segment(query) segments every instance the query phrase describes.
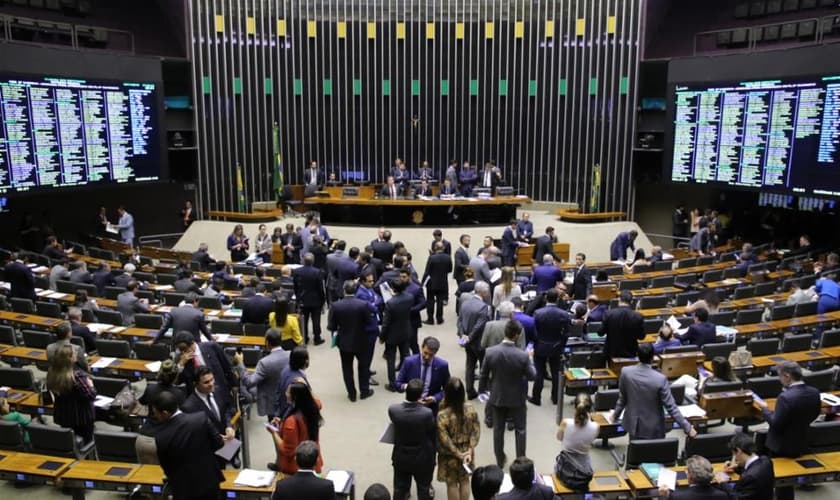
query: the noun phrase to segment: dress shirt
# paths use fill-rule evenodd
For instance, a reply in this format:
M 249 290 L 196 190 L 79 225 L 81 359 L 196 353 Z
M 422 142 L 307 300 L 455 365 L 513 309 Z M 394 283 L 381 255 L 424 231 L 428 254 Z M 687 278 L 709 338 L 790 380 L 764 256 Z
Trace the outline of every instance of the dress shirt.
M 207 394 L 203 394 L 197 391 L 196 394 L 213 413 L 217 419 L 221 421 L 221 415 L 218 407 L 215 401 L 212 393 Z
M 390 195 L 391 199 L 395 199 L 396 197 L 396 185 L 394 184 L 389 187 Z
M 492 185 L 492 171 L 486 171 L 484 175 L 484 179 L 483 183 L 484 187 L 491 187 Z
M 743 470 L 746 471 L 752 463 L 753 463 L 759 459 L 759 455 L 752 455 L 745 463 Z

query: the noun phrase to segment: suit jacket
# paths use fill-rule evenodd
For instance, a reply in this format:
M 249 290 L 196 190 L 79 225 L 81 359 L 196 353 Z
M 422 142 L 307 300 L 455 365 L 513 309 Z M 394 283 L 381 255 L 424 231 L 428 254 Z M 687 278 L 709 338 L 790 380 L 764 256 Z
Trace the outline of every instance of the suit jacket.
M 300 306 L 310 308 L 320 308 L 324 305 L 326 298 L 323 280 L 321 272 L 317 267 L 305 265 L 292 271 L 296 298 Z
M 388 414 L 394 428 L 394 444 L 392 454 L 392 464 L 395 469 L 407 470 L 433 468 L 435 463 L 436 421 L 432 410 L 418 403 L 406 401 L 389 406 Z
M 689 326 L 687 331 L 684 335 L 679 336 L 680 340 L 685 341 L 690 344 L 694 344 L 701 348 L 708 343 L 714 343 L 716 339 L 716 326 L 708 321 L 706 322 L 694 323 Z
M 271 298 L 264 295 L 257 294 L 246 301 L 242 306 L 242 312 L 240 320 L 242 324 L 248 323 L 263 324 L 267 323 L 269 314 L 274 311 L 275 304 Z
M 457 183 L 453 184 L 450 179 L 450 185 L 448 186 L 441 184 L 439 192 L 439 195 L 458 195 Z
M 289 364 L 290 353 L 279 347 L 273 349 L 270 353 L 261 358 L 253 372 L 246 371 L 243 365 L 238 365 L 240 381 L 248 388 L 256 387 L 257 395 L 258 414 L 262 416 L 267 415 L 273 415 L 275 393 L 280 382 L 282 372 Z
M 34 276 L 31 270 L 23 262 L 17 261 L 13 261 L 6 264 L 4 268 L 4 278 L 10 285 L 10 298 L 24 298 L 36 301 Z
M 48 361 L 52 361 L 58 351 L 66 345 L 71 345 L 76 352 L 77 357 L 76 366 L 85 372 L 89 372 L 89 367 L 85 349 L 77 345 L 70 343 L 70 340 L 58 340 L 47 345 L 46 352 Z
M 536 285 L 537 289 L 537 292 L 544 292 L 555 287 L 557 281 L 562 281 L 565 276 L 564 272 L 553 264 L 541 264 L 534 269 L 531 280 L 531 283 Z
M 390 199 L 392 195 L 391 196 L 390 187 L 386 184 L 380 189 L 380 198 Z M 396 197 L 400 197 L 404 195 L 404 188 L 402 184 L 400 184 L 395 178 L 394 188 L 396 192 Z
M 192 292 L 200 294 L 199 286 L 189 278 L 182 278 L 177 280 L 173 283 L 173 287 L 176 293 L 187 293 Z
M 744 470 L 739 472 L 740 476 L 733 488 L 738 500 L 761 500 L 773 498 L 774 485 L 775 479 L 772 461 L 767 456 L 760 456 Z
M 127 287 L 127 285 L 133 278 L 129 273 L 123 273 L 118 275 L 114 276 L 113 280 L 114 282 L 114 286 L 125 288 Z
M 325 177 L 324 172 L 320 169 L 315 169 L 313 174 L 313 169 L 307 168 L 304 175 L 304 185 L 308 185 L 313 184 L 313 176 L 314 178 L 314 182 L 319 188 L 324 185 Z
M 222 402 L 226 404 L 232 405 L 231 388 L 236 386 L 236 380 L 234 376 L 230 362 L 223 350 L 216 342 L 203 342 L 197 345 L 205 364 L 213 372 L 215 380 L 215 394 L 217 403 Z M 178 375 L 176 383 L 185 385 L 190 393 L 194 389 L 195 372 L 196 368 L 193 363 L 187 363 Z
M 497 496 L 497 500 L 551 500 L 555 498 L 553 490 L 550 486 L 539 484 L 535 484 L 528 490 L 523 490 L 518 488 L 514 488 L 507 493 L 501 494 Z
M 430 380 L 428 393 L 435 398 L 437 404 L 442 400 L 444 388 L 450 377 L 448 362 L 436 355 L 432 360 L 431 366 L 432 372 L 430 376 Z M 415 378 L 421 378 L 421 368 L 422 362 L 420 354 L 416 354 L 405 359 L 399 372 L 396 379 L 396 387 L 401 393 L 403 384 L 407 384 L 411 380 Z
M 516 228 L 517 238 L 521 241 L 528 242 L 533 235 L 533 223 L 530 221 L 519 220 L 517 223 L 517 230 Z
M 413 329 L 421 328 L 422 326 L 421 312 L 426 310 L 426 306 L 427 302 L 422 289 L 416 282 L 411 281 L 405 289 L 405 293 L 411 296 L 413 301 L 410 315 L 411 325 Z
M 590 269 L 585 265 L 575 269 L 572 287 L 572 295 L 575 300 L 585 300 L 589 294 L 592 284 L 592 277 Z
M 789 386 L 779 395 L 773 413 L 766 409 L 762 410 L 763 415 L 769 426 L 766 441 L 766 447 L 774 456 L 797 457 L 808 452 L 808 437 L 810 425 L 819 415 L 821 406 L 819 390 L 802 383 Z
M 449 179 L 451 188 L 452 188 L 453 192 L 452 194 L 457 194 L 458 190 L 459 182 L 459 174 L 457 168 L 451 167 L 447 167 L 445 174 L 445 178 Z
M 107 271 L 103 270 L 101 271 L 96 271 L 93 275 L 93 283 L 96 287 L 98 296 L 104 296 L 106 287 L 115 285 L 114 277 L 113 273 L 109 270 Z
M 452 261 L 448 254 L 442 253 L 436 253 L 430 256 L 427 261 L 422 281 L 425 282 L 428 276 L 427 290 L 436 291 L 448 294 L 448 276 L 452 269 Z
M 385 303 L 382 326 L 380 336 L 388 345 L 400 345 L 408 342 L 411 332 L 411 310 L 413 302 L 413 297 L 405 291 L 395 296 Z
M 469 337 L 465 347 L 472 349 L 475 353 L 482 352 L 481 343 L 485 326 L 490 317 L 489 311 L 489 307 L 483 299 L 477 295 L 471 294 L 461 302 L 457 323 L 457 332 L 459 336 L 463 335 Z
M 411 172 L 407 168 L 403 170 L 398 167 L 392 167 L 390 171 L 390 175 L 394 177 L 395 184 L 400 185 L 406 185 L 410 180 L 411 176 Z
M 379 331 L 379 325 L 381 316 L 380 312 L 383 305 L 382 297 L 372 288 L 368 288 L 360 285 L 357 289 L 355 296 L 361 300 L 364 301 L 368 308 L 369 317 L 366 323 L 365 330 L 368 334 L 374 334 L 378 337 Z
M 320 478 L 310 471 L 299 471 L 292 475 L 287 477 L 277 483 L 275 490 L 270 500 L 295 500 L 299 499 L 316 500 L 335 500 L 335 495 L 333 482 L 327 479 Z
M 117 310 L 121 313 L 123 320 L 123 326 L 130 326 L 134 324 L 134 313 L 148 313 L 149 311 L 147 306 L 140 302 L 140 299 L 134 293 L 126 291 L 118 295 L 117 300 Z
M 516 249 L 518 248 L 518 244 L 515 231 L 509 226 L 504 229 L 502 236 L 502 255 L 506 262 L 515 262 L 516 256 Z
M 537 340 L 534 347 L 534 352 L 535 356 L 546 357 L 553 357 L 560 356 L 564 353 L 568 337 L 568 333 L 571 323 L 569 314 L 555 304 L 548 304 L 534 312 L 534 317 L 536 336 Z
M 165 317 L 164 322 L 160 330 L 155 337 L 154 342 L 157 342 L 165 338 L 164 335 L 171 327 L 174 333 L 181 331 L 188 331 L 193 334 L 196 342 L 200 342 L 200 334 L 203 334 L 207 340 L 214 340 L 207 328 L 204 315 L 201 309 L 188 305 L 173 308 Z
M 673 398 L 667 378 L 661 373 L 655 370 L 649 364 L 639 364 L 622 368 L 619 380 L 619 397 L 614 413 L 615 419 L 623 414 L 622 421 L 623 426 L 628 432 L 631 439 L 660 439 L 666 436 L 665 418 L 662 410 L 663 406 L 679 425 L 687 432 L 690 428 L 690 424 L 682 415 Z
M 434 171 L 431 167 L 427 168 L 420 167 L 414 174 L 414 179 L 418 179 L 423 180 L 423 179 L 430 180 L 436 179 Z
M 415 198 L 421 197 L 421 196 L 425 197 L 429 197 L 433 196 L 432 192 L 432 188 L 429 186 L 426 187 L 425 190 L 420 186 L 419 186 L 415 189 L 414 194 Z
M 471 267 L 473 271 L 474 275 L 474 279 L 477 281 L 484 281 L 490 284 L 490 268 L 488 262 L 483 258 L 479 256 L 475 256 L 469 260 L 469 267 Z
M 454 262 L 454 267 L 453 278 L 459 283 L 464 280 L 464 270 L 470 266 L 471 259 L 468 254 L 468 252 L 464 247 L 460 247 L 455 251 Z
M 292 245 L 293 249 L 284 249 L 284 260 L 286 264 L 296 264 L 300 262 L 300 252 L 303 245 L 301 237 L 296 233 L 285 232 L 281 234 L 280 241 L 281 245 L 285 247 L 288 245 Z
M 608 358 L 623 357 L 635 357 L 638 346 L 638 341 L 644 339 L 644 320 L 640 313 L 628 307 L 617 307 L 606 311 L 604 316 L 600 332 L 602 335 L 606 335 L 604 351 Z
M 358 266 L 344 251 L 337 251 L 327 255 L 327 290 L 332 300 L 337 300 L 343 296 L 343 284 L 345 280 L 357 278 Z
M 181 405 L 182 412 L 188 413 L 204 413 L 213 429 L 219 434 L 224 434 L 226 427 L 230 427 L 230 421 L 234 413 L 232 406 L 219 400 L 214 393 L 214 399 L 219 412 L 219 417 L 203 402 L 195 392 L 192 392 Z
M 610 260 L 623 260 L 627 258 L 627 250 L 629 249 L 635 251 L 634 243 L 630 237 L 629 232 L 620 232 L 612 242 L 610 246 Z
M 709 485 L 692 485 L 686 488 L 681 488 L 672 492 L 669 498 L 677 500 L 695 500 L 718 499 L 727 500 L 731 498 L 730 493 L 723 487 L 707 484 Z M 772 496 L 767 498 L 772 498 Z
M 82 338 L 84 342 L 86 351 L 88 352 L 96 350 L 96 335 L 92 333 L 90 329 L 86 326 L 84 324 L 71 322 L 72 336 Z
M 394 249 L 394 244 L 389 241 L 382 241 L 376 240 L 371 243 L 373 253 L 373 257 L 380 259 L 384 264 L 389 264 L 393 261 Z
M 542 265 L 544 255 L 548 254 L 554 256 L 555 260 L 559 262 L 561 259 L 554 253 L 553 246 L 553 239 L 546 234 L 544 234 L 536 238 L 534 252 L 534 259 L 538 264 Z
M 125 211 L 118 221 L 118 226 L 121 239 L 123 242 L 131 244 L 135 236 L 133 216 Z
M 70 272 L 69 281 L 78 284 L 87 284 L 93 282 L 93 278 L 89 271 L 85 269 L 75 269 Z
M 216 262 L 214 259 L 210 257 L 209 253 L 205 251 L 196 251 L 191 255 L 191 260 L 199 263 L 199 267 L 201 271 L 207 271 L 209 265 Z
M 441 239 L 440 241 L 443 245 L 443 253 L 447 255 L 451 259 L 452 254 L 451 249 L 451 243 L 445 239 Z M 437 240 L 433 239 L 430 246 L 430 255 L 434 253 L 434 247 Z
M 337 332 L 338 338 L 338 347 L 340 351 L 362 354 L 368 352 L 368 336 L 366 332 L 366 328 L 370 318 L 370 311 L 368 303 L 354 296 L 345 296 L 340 300 L 333 302 L 329 310 L 327 329 L 332 332 Z
M 528 380 L 533 380 L 536 376 L 536 369 L 528 353 L 512 343 L 506 341 L 487 349 L 481 368 L 481 373 L 479 381 L 479 392 L 486 392 L 489 388 L 490 396 L 488 403 L 498 407 L 510 407 L 515 408 L 525 406 L 527 391 L 523 390 Z
M 161 425 L 155 437 L 157 455 L 175 499 L 180 500 L 215 498 L 219 492 L 219 484 L 224 481 L 224 476 L 219 468 L 214 452 L 223 446 L 223 441 L 209 423 L 205 413 L 182 413 L 174 416 Z

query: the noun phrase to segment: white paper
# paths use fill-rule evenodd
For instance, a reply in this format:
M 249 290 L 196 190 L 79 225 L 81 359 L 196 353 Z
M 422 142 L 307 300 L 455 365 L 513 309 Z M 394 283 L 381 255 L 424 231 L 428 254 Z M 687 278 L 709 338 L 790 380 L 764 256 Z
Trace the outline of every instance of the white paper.
M 826 403 L 832 406 L 840 405 L 840 397 L 837 396 L 830 393 L 821 393 L 821 400 Z
M 347 471 L 341 470 L 331 470 L 326 474 L 326 479 L 331 480 L 334 485 L 334 490 L 337 494 L 345 491 L 347 484 L 350 479 L 350 475 Z
M 513 490 L 514 486 L 511 478 L 509 474 L 505 473 L 502 483 L 499 490 L 499 493 L 507 493 Z
M 49 270 L 50 269 L 45 266 L 36 266 L 38 267 L 34 267 L 32 270 L 33 273 L 41 273 L 45 272 Z
M 69 294 L 57 292 L 52 292 L 46 295 L 46 296 L 50 298 L 57 299 L 61 299 L 65 298 Z
M 223 447 L 215 451 L 215 455 L 225 459 L 225 460 L 230 461 L 241 446 L 241 441 L 235 438 L 225 442 Z
M 128 328 L 127 327 L 119 326 L 111 326 L 111 329 L 110 327 L 109 332 L 114 333 L 119 333 L 124 331 Z
M 50 290 L 36 290 L 36 295 L 40 297 L 44 297 L 48 296 L 52 293 L 54 293 Z M 0 282 L 0 288 L 8 288 L 8 287 L 5 282 Z
M 94 402 L 94 406 L 102 409 L 110 409 L 111 404 L 114 400 L 114 398 L 109 397 L 101 395 L 97 395 Z
M 677 475 L 675 471 L 662 467 L 659 472 L 659 476 L 657 482 L 657 487 L 665 487 L 672 491 L 676 491 L 676 479 Z
M 386 303 L 393 297 L 393 293 L 390 287 L 387 282 L 386 283 L 382 283 L 379 288 L 380 288 L 380 291 L 383 298 L 383 302 Z
M 114 325 L 99 323 L 87 323 L 86 325 L 91 332 L 96 333 L 110 329 Z
M 222 333 L 218 334 L 213 334 L 214 338 L 215 336 L 215 341 L 221 343 L 227 342 L 230 336 L 230 334 L 225 334 Z M 203 335 L 201 339 L 204 339 Z
M 116 358 L 112 357 L 103 357 L 99 359 L 96 362 L 91 365 L 91 368 L 105 368 L 110 365 L 110 364 L 116 360 Z
M 110 223 L 108 223 L 105 228 L 106 232 L 113 234 L 118 234 L 119 232 L 119 228 Z
M 225 311 L 224 312 L 223 316 L 228 317 L 234 317 L 238 318 L 242 316 L 242 311 L 237 309 L 238 310 L 234 310 L 233 309 Z
M 599 412 L 597 413 L 601 414 L 608 423 L 613 423 L 613 418 L 614 410 L 608 410 L 610 411 L 605 411 Z
M 666 261 L 675 259 L 674 258 L 674 255 L 670 253 L 666 252 L 663 251 L 662 256 L 662 260 Z
M 160 370 L 162 362 L 160 361 L 156 361 L 145 364 L 145 366 L 149 371 L 153 372 L 157 372 Z
M 678 407 L 681 413 L 686 419 L 693 418 L 698 418 L 706 416 L 706 411 L 701 408 L 695 404 L 691 404 Z
M 389 423 L 384 430 L 379 439 L 379 442 L 387 444 L 394 444 L 395 438 L 395 431 L 392 423 Z
M 155 285 L 153 288 L 158 291 L 164 291 L 173 290 L 174 286 L 170 284 L 166 284 L 168 285 Z
M 673 330 L 671 331 L 676 331 L 681 328 L 681 323 L 678 321 L 674 315 L 671 315 L 666 321 L 665 323 Z
M 219 310 L 211 310 L 207 312 L 206 311 L 206 315 L 211 317 L 215 317 L 219 315 L 221 311 Z
M 257 488 L 269 486 L 273 485 L 275 480 L 276 472 L 251 469 L 242 469 L 234 481 L 234 485 Z
M 543 475 L 541 476 L 542 482 L 542 484 L 553 488 L 553 479 L 551 475 Z
M 501 279 L 501 275 L 502 273 L 501 268 L 496 268 L 490 272 L 490 283 L 494 283 L 499 280 Z
M 157 312 L 168 313 L 172 311 L 173 307 L 164 305 L 159 305 L 154 309 L 156 313 Z

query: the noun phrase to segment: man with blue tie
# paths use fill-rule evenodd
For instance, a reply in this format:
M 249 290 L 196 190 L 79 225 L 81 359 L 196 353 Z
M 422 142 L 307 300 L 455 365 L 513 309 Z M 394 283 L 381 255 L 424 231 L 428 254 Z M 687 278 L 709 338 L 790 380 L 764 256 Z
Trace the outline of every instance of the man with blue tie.
M 503 232 L 502 239 L 502 261 L 504 266 L 514 266 L 516 259 L 516 252 L 519 245 L 516 235 L 516 231 L 517 221 L 514 219 L 510 219 L 508 227 L 507 226 Z
M 134 228 L 134 223 L 133 216 L 127 212 L 124 206 L 120 206 L 118 209 L 119 218 L 117 226 L 120 236 L 121 241 L 129 245 L 133 245 L 134 235 L 135 237 Z
M 316 191 L 320 190 L 324 183 L 324 176 L 323 172 L 319 170 L 317 162 L 313 160 L 310 164 L 308 171 L 304 174 L 305 188 L 304 196 L 306 197 L 313 196 Z
M 531 214 L 524 212 L 521 217 L 521 218 L 517 223 L 516 232 L 518 240 L 524 243 L 529 243 L 533 235 L 533 224 L 529 219 Z
M 381 321 L 380 311 L 383 305 L 382 298 L 373 288 L 375 281 L 375 276 L 371 273 L 363 273 L 360 279 L 360 285 L 357 289 L 356 293 L 356 297 L 364 301 L 368 306 L 370 313 L 370 317 L 364 331 L 368 334 L 368 355 L 370 380 L 369 385 L 375 386 L 379 383 L 371 376 L 376 373 L 370 369 L 375 349 L 376 341 L 379 335 L 379 324 Z
M 444 388 L 450 377 L 448 362 L 436 356 L 440 346 L 439 340 L 430 336 L 423 340 L 420 354 L 413 355 L 405 359 L 396 379 L 396 387 L 398 391 L 404 392 L 409 380 L 418 379 L 423 382 L 423 389 L 419 403 L 429 407 L 436 413 L 440 402 L 443 397 Z

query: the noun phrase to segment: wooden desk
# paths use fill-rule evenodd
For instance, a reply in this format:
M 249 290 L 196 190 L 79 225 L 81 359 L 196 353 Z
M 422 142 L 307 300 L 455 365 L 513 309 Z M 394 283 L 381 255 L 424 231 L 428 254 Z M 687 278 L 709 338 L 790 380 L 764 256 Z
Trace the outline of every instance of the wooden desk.
M 813 484 L 822 482 L 835 480 L 837 474 L 840 470 L 834 464 L 822 461 L 820 455 L 804 455 L 798 458 L 773 458 L 773 463 L 776 486 L 791 486 L 807 484 Z M 814 468 L 809 466 L 814 464 Z
M 38 484 L 55 484 L 60 476 L 68 469 L 75 459 L 25 453 L 16 453 L 0 461 L 0 480 L 21 481 Z M 1 454 L 7 454 L 4 450 Z
M 76 490 L 73 495 L 74 499 L 84 499 L 84 490 L 97 490 L 127 492 L 132 490 L 135 484 L 132 477 L 141 466 L 137 464 L 89 460 L 82 460 L 76 462 L 60 476 L 60 486 Z
M 562 496 L 563 500 L 572 498 L 577 499 L 591 498 L 590 494 L 595 494 L 610 499 L 626 497 L 630 493 L 631 488 L 619 471 L 595 471 L 592 480 L 589 485 L 589 494 L 575 493 L 567 487 L 552 473 L 553 489 L 555 494 Z
M 565 370 L 565 385 L 571 388 L 578 388 L 592 386 L 600 386 L 611 385 L 617 383 L 618 377 L 612 370 L 604 368 L 599 369 L 588 369 L 591 377 L 587 378 L 583 377 L 579 378 L 574 376 L 570 370 Z
M 631 358 L 610 358 L 607 363 L 609 369 L 613 371 L 619 377 L 621 372 L 624 367 L 625 367 L 634 365 L 638 363 L 638 358 L 635 357 Z
M 631 486 L 634 494 L 636 498 L 650 498 L 659 497 L 658 488 L 647 476 L 644 472 L 638 469 L 624 471 L 628 481 Z M 736 482 L 739 478 L 738 474 L 734 473 L 725 473 L 723 463 L 713 463 L 712 465 L 718 479 L 724 479 L 728 482 Z M 677 488 L 685 488 L 689 486 L 688 479 L 680 477 L 677 481 Z M 667 468 L 683 474 L 686 470 L 686 466 L 674 466 Z
M 47 359 L 46 350 L 42 349 L 32 348 L 24 346 L 3 346 L 7 348 L 0 352 L 0 359 L 8 363 L 13 366 L 18 366 L 35 363 L 46 363 Z
M 141 464 L 136 469 L 132 477 L 132 483 L 136 486 L 140 486 L 139 493 L 158 495 L 163 493 L 163 487 L 165 476 L 163 470 L 159 465 L 145 464 Z
M 275 483 L 269 486 L 257 488 L 236 485 L 234 482 L 240 471 L 232 469 L 226 469 L 223 472 L 226 479 L 220 484 L 220 488 L 224 493 L 233 492 L 236 497 L 226 496 L 228 498 L 257 499 L 266 499 L 270 497 L 275 487 L 277 481 L 281 480 L 284 476 L 278 473 L 275 479 Z
M 720 419 L 746 417 L 754 417 L 752 392 L 749 390 L 739 390 L 716 393 L 704 393 L 700 399 L 699 406 L 705 410 L 707 414 L 707 418 L 713 420 Z
M 693 375 L 697 375 L 697 365 L 705 360 L 705 355 L 700 351 L 698 352 L 683 352 L 657 355 L 658 364 L 662 373 L 669 379 L 674 379 L 686 374 Z
M 579 209 L 575 208 L 569 209 L 558 209 L 555 213 L 560 220 L 565 220 L 573 222 L 606 222 L 616 220 L 622 220 L 626 218 L 626 213 L 621 211 L 603 212 L 582 213 Z

